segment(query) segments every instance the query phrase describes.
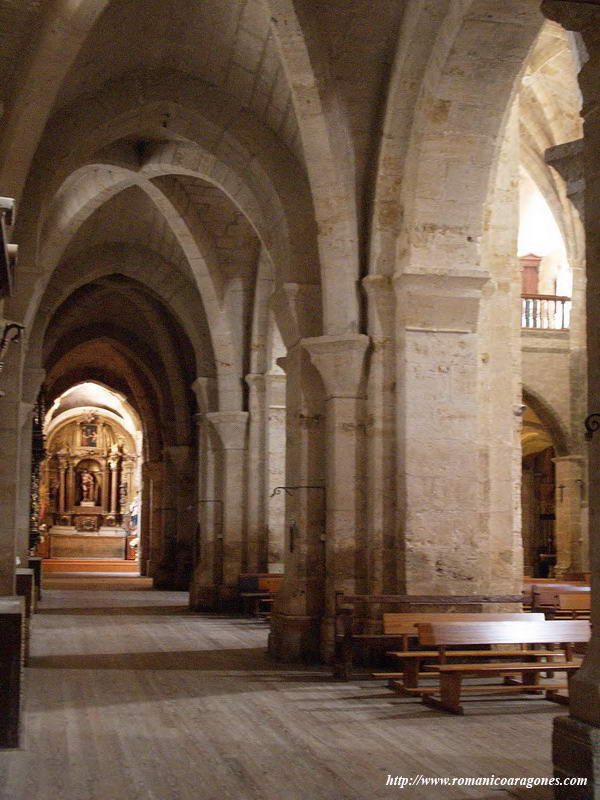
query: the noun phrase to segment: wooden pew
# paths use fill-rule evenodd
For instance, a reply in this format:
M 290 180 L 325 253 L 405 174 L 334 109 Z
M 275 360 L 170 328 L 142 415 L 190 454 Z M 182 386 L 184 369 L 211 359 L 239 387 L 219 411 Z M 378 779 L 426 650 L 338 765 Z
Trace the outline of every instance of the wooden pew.
M 440 647 L 475 645 L 517 645 L 552 644 L 560 642 L 566 660 L 552 663 L 552 671 L 563 671 L 570 677 L 580 665 L 573 661 L 573 643 L 588 642 L 590 635 L 590 623 L 584 620 L 552 621 L 539 622 L 477 622 L 424 624 L 419 626 L 419 641 L 421 645 Z M 559 689 L 566 688 L 564 684 L 540 685 L 540 674 L 548 670 L 548 663 L 532 663 L 517 657 L 512 663 L 461 664 L 440 664 L 436 668 L 439 672 L 439 698 L 430 693 L 422 695 L 423 703 L 457 714 L 464 713 L 460 701 L 462 692 L 480 693 L 497 692 L 545 692 L 546 699 L 564 703 L 566 698 L 557 694 Z M 466 677 L 502 677 L 506 678 L 503 684 L 463 687 L 462 680 Z M 520 683 L 512 676 L 521 674 Z
M 384 631 L 392 635 L 402 636 L 403 646 L 401 651 L 388 651 L 387 655 L 393 656 L 402 666 L 401 672 L 373 673 L 373 677 L 380 679 L 387 679 L 389 687 L 401 694 L 419 694 L 418 678 L 424 675 L 432 676 L 430 672 L 420 673 L 422 662 L 432 660 L 438 663 L 447 663 L 448 659 L 461 658 L 488 657 L 492 655 L 499 658 L 515 657 L 516 649 L 498 651 L 482 650 L 470 650 L 448 651 L 444 646 L 431 650 L 408 650 L 409 639 L 417 639 L 420 624 L 437 624 L 467 622 L 511 622 L 543 622 L 545 618 L 543 613 L 511 613 L 491 612 L 468 613 L 454 612 L 450 614 L 444 613 L 426 613 L 384 614 Z M 526 655 L 528 659 L 563 654 L 550 652 L 546 649 L 539 651 L 528 650 Z
M 557 601 L 552 615 L 554 619 L 568 619 L 589 618 L 591 613 L 591 594 L 578 592 L 562 592 L 557 595 Z
M 591 572 L 569 572 L 561 574 L 562 579 L 566 581 L 576 583 L 580 582 L 589 585 L 591 580 Z
M 278 573 L 244 573 L 239 576 L 238 581 L 238 588 L 244 613 L 256 616 L 260 613 L 261 605 L 271 605 L 277 592 L 281 586 L 285 575 Z
M 560 591 L 590 591 L 589 583 L 582 581 L 577 582 L 575 581 L 558 581 L 555 579 L 529 579 L 525 578 L 522 591 L 524 607 L 535 611 L 545 608 L 552 608 L 555 602 L 555 595 Z
M 405 636 L 392 633 L 358 633 L 354 631 L 354 605 L 359 604 L 392 605 L 409 607 L 414 605 L 447 607 L 450 614 L 453 608 L 475 607 L 491 603 L 522 603 L 521 595 L 483 596 L 445 596 L 383 595 L 346 595 L 341 592 L 336 592 L 335 635 L 333 670 L 334 677 L 344 680 L 349 680 L 352 672 L 353 648 L 355 642 L 367 647 L 383 649 L 391 649 L 404 646 Z
M 558 595 L 561 593 L 580 593 L 585 595 L 589 595 L 591 590 L 589 586 L 578 586 L 573 584 L 563 583 L 552 583 L 554 584 L 534 585 L 533 594 L 532 611 L 540 611 L 545 610 L 551 612 L 558 606 Z

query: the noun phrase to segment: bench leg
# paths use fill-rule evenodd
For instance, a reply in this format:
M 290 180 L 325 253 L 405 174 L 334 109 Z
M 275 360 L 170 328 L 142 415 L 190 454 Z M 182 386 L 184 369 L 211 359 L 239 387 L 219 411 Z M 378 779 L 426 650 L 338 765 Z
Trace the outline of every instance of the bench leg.
M 453 674 L 449 673 L 440 673 L 440 697 L 442 706 L 453 713 L 460 714 L 464 713 L 460 702 L 462 683 L 462 675 L 457 673 Z
M 536 691 L 535 687 L 540 687 L 540 673 L 536 671 L 534 672 L 528 672 L 530 671 L 521 673 L 521 682 L 523 686 L 528 687 L 532 687 L 532 693 L 534 692 L 539 694 L 542 690 L 540 689 Z
M 335 652 L 333 673 L 335 678 L 345 681 L 349 681 L 351 676 L 352 668 L 352 641 L 345 639 L 335 643 Z
M 404 673 L 403 682 L 407 688 L 416 688 L 418 684 L 421 660 L 418 657 L 413 659 L 407 659 L 403 661 L 403 669 Z
M 462 715 L 464 711 L 460 703 L 462 683 L 462 677 L 460 674 L 440 673 L 440 699 L 423 694 L 422 702 L 429 706 L 442 709 L 449 712 Z

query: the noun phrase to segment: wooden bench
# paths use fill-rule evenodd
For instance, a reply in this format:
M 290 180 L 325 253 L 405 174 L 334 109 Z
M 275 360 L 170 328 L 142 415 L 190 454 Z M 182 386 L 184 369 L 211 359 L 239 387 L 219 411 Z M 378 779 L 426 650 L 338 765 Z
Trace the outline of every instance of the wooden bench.
M 552 621 L 539 622 L 479 622 L 424 624 L 419 626 L 419 641 L 421 645 L 440 647 L 475 645 L 527 645 L 560 643 L 566 659 L 561 662 L 552 662 L 552 671 L 561 671 L 570 676 L 580 667 L 573 660 L 573 643 L 588 642 L 590 635 L 590 623 L 582 620 Z M 499 692 L 544 692 L 547 699 L 557 702 L 565 702 L 565 697 L 557 694 L 559 689 L 567 688 L 565 684 L 540 685 L 540 674 L 548 670 L 548 663 L 532 663 L 520 659 L 510 663 L 462 664 L 441 664 L 436 667 L 439 673 L 439 698 L 432 693 L 422 693 L 423 703 L 457 714 L 464 713 L 460 701 L 462 692 L 478 693 Z M 462 687 L 462 680 L 466 677 L 503 677 L 506 681 L 502 684 Z M 515 674 L 521 676 L 520 682 L 514 679 Z
M 454 612 L 449 614 L 445 613 L 430 613 L 384 614 L 384 632 L 402 636 L 404 646 L 401 651 L 387 651 L 389 655 L 401 663 L 402 669 L 398 672 L 373 672 L 373 677 L 380 679 L 387 679 L 389 687 L 401 694 L 419 694 L 418 678 L 424 675 L 432 676 L 430 672 L 420 673 L 422 662 L 434 660 L 438 664 L 446 663 L 449 659 L 471 657 L 514 657 L 522 651 L 524 658 L 531 659 L 563 654 L 540 650 L 515 651 L 515 649 L 499 651 L 483 650 L 465 650 L 453 651 L 441 646 L 433 650 L 408 650 L 409 640 L 418 638 L 418 626 L 422 624 L 437 624 L 467 622 L 497 622 L 501 621 L 526 622 L 543 622 L 545 618 L 543 613 L 511 613 L 491 612 L 468 613 Z
M 238 579 L 238 588 L 240 597 L 242 601 L 242 609 L 245 614 L 257 616 L 261 613 L 261 605 L 265 605 L 269 606 L 273 603 L 274 597 L 283 582 L 284 575 L 277 573 L 246 573 L 240 575 Z
M 540 585 L 532 584 L 532 598 L 531 611 L 547 611 L 551 612 L 558 605 L 558 595 L 561 593 L 581 593 L 588 596 L 590 592 L 590 587 L 586 585 L 579 585 L 567 583 L 549 583 Z
M 334 678 L 349 680 L 352 672 L 353 648 L 357 643 L 370 648 L 388 649 L 405 647 L 406 635 L 386 632 L 376 633 L 358 633 L 354 631 L 354 605 L 365 604 L 405 606 L 440 606 L 448 608 L 448 614 L 455 608 L 476 607 L 491 603 L 522 603 L 521 595 L 483 596 L 453 596 L 377 595 L 347 595 L 341 592 L 336 592 L 335 635 L 333 670 Z M 479 613 L 475 610 L 471 613 Z
M 566 592 L 557 594 L 557 600 L 556 605 L 552 613 L 553 619 L 568 619 L 589 618 L 591 613 L 591 594 L 579 592 Z

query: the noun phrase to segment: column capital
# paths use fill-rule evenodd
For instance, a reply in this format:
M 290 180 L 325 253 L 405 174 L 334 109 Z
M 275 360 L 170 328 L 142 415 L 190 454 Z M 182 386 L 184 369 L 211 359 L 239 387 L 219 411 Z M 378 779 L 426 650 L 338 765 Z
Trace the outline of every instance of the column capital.
M 381 294 L 385 294 L 392 291 L 393 287 L 392 277 L 387 275 L 379 274 L 369 274 L 362 279 L 362 286 L 369 297 Z
M 265 382 L 268 387 L 281 386 L 285 386 L 286 379 L 286 375 L 283 373 L 267 373 L 265 376 Z
M 584 462 L 584 457 L 581 455 L 567 455 L 565 456 L 560 456 L 552 458 L 552 463 L 572 463 L 582 465 Z
M 317 336 L 322 330 L 322 308 L 321 287 L 316 284 L 285 283 L 278 288 L 271 297 L 270 304 L 276 316 L 284 342 L 289 349 L 302 338 L 308 336 Z
M 396 273 L 393 279 L 396 297 L 398 320 L 405 329 L 421 332 L 456 333 L 474 333 L 477 329 L 480 300 L 484 286 L 489 282 L 490 276 L 488 272 L 476 269 L 451 272 L 432 269 L 425 271 Z
M 250 388 L 260 392 L 260 391 L 264 392 L 266 387 L 266 377 L 264 373 L 251 373 L 245 376 L 245 380 L 247 384 Z
M 221 441 L 222 445 L 225 450 L 245 450 L 247 445 L 246 438 L 249 412 L 210 412 L 205 415 L 207 420 L 211 423 L 217 432 Z
M 364 366 L 365 356 L 370 343 L 369 337 L 363 334 L 349 334 L 341 336 L 324 336 L 302 339 L 301 344 L 309 354 L 311 361 L 320 374 L 326 389 L 327 399 L 336 398 L 355 398 L 359 396 L 364 396 L 364 388 L 361 392 L 361 383 L 364 377 Z
M 364 277 L 361 284 L 367 296 L 369 311 L 368 317 L 369 331 L 370 335 L 382 341 L 392 334 L 391 328 L 393 324 L 394 304 L 394 286 L 391 276 L 374 274 Z

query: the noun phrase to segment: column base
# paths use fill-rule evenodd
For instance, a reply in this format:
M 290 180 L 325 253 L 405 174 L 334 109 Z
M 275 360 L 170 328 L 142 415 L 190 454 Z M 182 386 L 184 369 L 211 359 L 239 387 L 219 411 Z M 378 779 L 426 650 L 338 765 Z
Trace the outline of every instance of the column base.
M 553 754 L 554 776 L 563 780 L 570 778 L 587 778 L 587 786 L 561 786 L 554 789 L 555 800 L 600 800 L 600 728 L 571 717 L 557 717 L 554 719 L 552 744 Z
M 193 610 L 217 610 L 219 606 L 219 587 L 215 585 L 200 585 L 195 583 L 192 578 L 189 593 L 189 607 Z
M 274 660 L 282 662 L 305 662 L 314 663 L 320 661 L 320 618 L 300 615 L 290 615 L 274 613 L 271 618 L 271 630 L 268 643 L 269 654 Z
M 221 585 L 217 587 L 218 597 L 218 607 L 220 611 L 235 613 L 239 613 L 241 610 L 241 602 L 239 594 L 239 589 L 237 584 L 233 585 Z

